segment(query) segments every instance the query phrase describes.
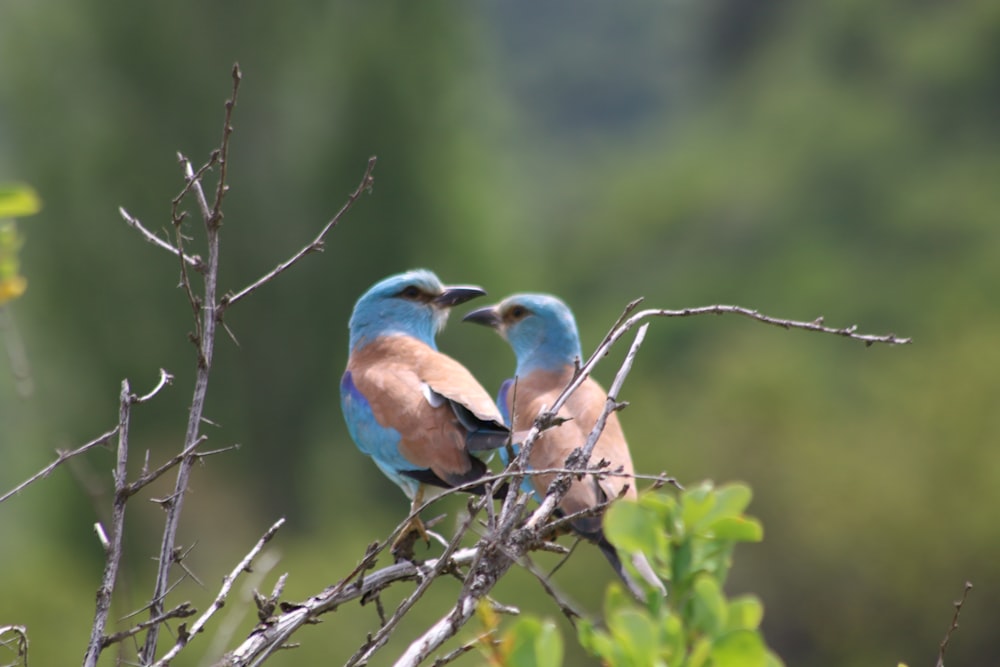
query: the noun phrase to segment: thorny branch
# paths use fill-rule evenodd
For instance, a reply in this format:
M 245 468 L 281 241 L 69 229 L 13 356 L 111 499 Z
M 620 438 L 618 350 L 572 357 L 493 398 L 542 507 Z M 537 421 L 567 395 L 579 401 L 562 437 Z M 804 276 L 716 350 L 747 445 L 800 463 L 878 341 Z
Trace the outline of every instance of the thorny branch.
M 68 451 L 57 451 L 57 459 L 0 497 L 0 504 L 13 496 L 18 494 L 27 487 L 38 480 L 46 477 L 61 464 L 96 447 L 106 445 L 118 432 L 117 426 L 74 450 Z
M 123 207 L 119 207 L 119 213 L 127 224 L 138 232 L 149 242 L 179 257 L 183 263 L 190 266 L 199 272 L 203 270 L 204 265 L 200 257 L 196 255 L 189 255 L 184 253 L 182 249 L 162 239 L 143 225 L 139 219 L 131 214 Z
M 952 636 L 959 626 L 958 622 L 963 607 L 969 593 L 973 587 L 972 583 L 967 581 L 964 586 L 962 596 L 960 599 L 954 602 L 954 611 L 951 623 L 942 641 L 939 646 L 939 650 L 936 667 L 944 667 L 944 657 Z
M 234 294 L 225 295 L 222 299 L 220 305 L 224 309 L 235 304 L 278 276 L 309 254 L 323 250 L 326 236 L 340 221 L 364 192 L 370 191 L 374 183 L 373 172 L 377 159 L 374 155 L 369 158 L 367 167 L 361 182 L 349 196 L 347 201 L 331 220 L 326 224 L 313 240 L 288 259 L 280 263 L 276 267 L 253 283 Z
M 141 665 L 154 662 L 159 628 L 168 619 L 188 617 L 197 613 L 186 603 L 164 611 L 171 567 L 182 558 L 182 549 L 175 544 L 180 514 L 193 462 L 208 453 L 195 451 L 206 437 L 199 435 L 217 328 L 226 309 L 259 289 L 311 253 L 322 250 L 327 236 L 365 191 L 371 191 L 376 158 L 370 158 L 361 182 L 338 212 L 306 246 L 244 289 L 218 297 L 219 239 L 227 181 L 232 116 L 242 75 L 237 64 L 232 70 L 232 96 L 226 101 L 222 139 L 206 163 L 197 170 L 181 155 L 185 176 L 185 186 L 173 201 L 174 245 L 160 238 L 122 208 L 119 213 L 144 239 L 178 257 L 182 282 L 195 316 L 194 343 L 198 350 L 197 373 L 182 452 L 152 472 L 145 470 L 135 482 L 126 481 L 130 406 L 150 399 L 171 380 L 164 370 L 159 385 L 141 398 L 131 394 L 127 380 L 122 385 L 118 426 L 74 451 L 60 454 L 56 461 L 0 498 L 0 504 L 69 459 L 118 437 L 112 531 L 106 542 L 106 564 L 85 664 L 94 664 L 103 648 L 144 631 L 148 633 L 139 658 Z M 578 516 L 551 519 L 573 477 L 620 475 L 624 473 L 589 464 L 589 458 L 610 414 L 623 406 L 617 399 L 649 325 L 643 322 L 609 390 L 605 407 L 583 446 L 568 459 L 564 469 L 529 471 L 525 465 L 532 446 L 544 430 L 559 426 L 558 411 L 611 347 L 641 321 L 655 317 L 685 317 L 704 314 L 735 314 L 775 326 L 843 336 L 866 343 L 907 344 L 912 340 L 891 334 L 879 336 L 858 333 L 856 325 L 838 329 L 825 326 L 822 317 L 806 322 L 776 318 L 739 306 L 717 305 L 677 310 L 650 309 L 636 312 L 640 300 L 628 306 L 588 361 L 579 366 L 573 379 L 551 406 L 538 415 L 521 444 L 520 453 L 502 474 L 476 481 L 475 485 L 509 480 L 509 490 L 498 513 L 489 512 L 486 530 L 472 549 L 457 548 L 478 512 L 491 507 L 490 494 L 470 503 L 468 518 L 440 557 L 421 564 L 401 562 L 370 573 L 378 556 L 409 521 L 404 521 L 387 541 L 373 545 L 347 578 L 299 605 L 281 604 L 281 615 L 273 616 L 285 577 L 279 580 L 271 599 L 258 601 L 261 622 L 246 641 L 222 659 L 221 665 L 259 665 L 282 646 L 298 628 L 354 599 L 378 599 L 378 592 L 397 581 L 418 580 L 417 587 L 354 655 L 348 664 L 364 664 L 384 645 L 394 628 L 436 578 L 445 573 L 459 575 L 467 568 L 463 589 L 454 607 L 411 644 L 396 665 L 418 665 L 462 628 L 499 579 L 517 562 L 531 569 L 569 617 L 578 615 L 531 566 L 528 552 L 547 547 L 546 539 L 565 522 Z M 119 633 L 103 634 L 122 550 L 125 504 L 129 497 L 173 467 L 179 468 L 173 493 L 161 503 L 167 511 L 154 592 L 149 607 L 149 619 Z M 284 519 L 275 523 L 226 578 L 212 605 L 187 629 L 182 624 L 175 643 L 155 665 L 168 665 L 225 603 L 236 578 L 245 571 L 282 524 Z M 182 225 L 187 215 L 179 207 L 190 193 L 195 197 L 205 231 L 209 259 L 185 252 Z M 519 490 L 524 475 L 558 473 L 541 504 L 528 516 L 529 495 Z M 212 203 L 208 201 L 201 180 L 215 167 L 220 168 Z M 967 586 L 939 651 L 940 664 L 971 585 Z M 189 268 L 203 277 L 202 295 L 195 296 Z M 470 648 L 471 642 L 437 660 L 442 665 Z M 675 484 L 675 480 L 662 475 L 634 477 Z M 21 628 L 25 666 L 27 640 Z M 17 631 L 18 626 L 6 626 L 0 632 Z M 429 506 L 435 499 L 416 509 L 415 514 Z M 604 506 L 586 511 L 599 513 Z
M 200 300 L 194 300 L 185 262 L 181 261 L 182 281 L 196 311 L 195 319 L 197 332 L 194 342 L 198 349 L 197 370 L 183 449 L 189 449 L 198 439 L 214 352 L 217 317 L 217 290 L 219 267 L 221 204 L 229 185 L 225 181 L 233 110 L 238 96 L 241 73 L 237 63 L 232 70 L 233 87 L 230 99 L 226 101 L 222 137 L 219 151 L 211 158 L 221 165 L 214 205 L 210 210 L 200 182 L 191 172 L 190 162 L 185 161 L 188 178 L 185 188 L 190 187 L 195 194 L 202 216 L 208 250 L 208 260 L 203 276 L 203 288 Z M 176 534 L 193 463 L 195 458 L 188 455 L 179 462 L 173 496 L 165 506 L 167 514 L 164 526 L 156 578 L 149 611 L 150 618 L 163 613 L 171 568 L 175 561 Z M 154 662 L 160 626 L 155 624 L 149 628 L 140 657 L 140 663 L 147 664 Z M 178 224 L 177 239 L 181 238 Z
M 476 557 L 476 548 L 455 549 L 449 556 L 428 560 L 421 564 L 405 561 L 391 565 L 362 577 L 358 576 L 370 566 L 370 557 L 368 553 L 347 578 L 303 602 L 295 604 L 283 604 L 283 613 L 276 617 L 266 616 L 252 634 L 238 647 L 220 660 L 216 667 L 228 667 L 260 665 L 272 654 L 281 648 L 294 632 L 300 628 L 315 621 L 319 616 L 335 610 L 345 603 L 371 596 L 391 584 L 398 581 L 427 580 L 433 572 L 443 572 L 450 569 L 470 564 Z
M 104 646 L 104 630 L 111 607 L 111 603 L 123 550 L 125 511 L 129 495 L 127 477 L 128 443 L 132 405 L 148 400 L 157 394 L 170 380 L 170 375 L 161 368 L 160 380 L 152 391 L 141 397 L 132 394 L 128 380 L 122 381 L 119 406 L 118 445 L 114 477 L 115 493 L 112 514 L 112 525 L 110 537 L 105 536 L 105 566 L 101 584 L 97 592 L 94 622 L 91 629 L 91 634 L 84 660 L 84 667 L 94 667 Z
M 203 631 L 204 627 L 211 618 L 225 603 L 236 579 L 243 572 L 249 572 L 253 561 L 284 523 L 286 519 L 282 518 L 272 525 L 254 546 L 224 579 L 221 589 L 208 609 L 194 622 L 189 630 L 184 630 L 183 625 L 178 633 L 176 644 L 152 667 L 165 667 L 174 659 L 193 637 Z

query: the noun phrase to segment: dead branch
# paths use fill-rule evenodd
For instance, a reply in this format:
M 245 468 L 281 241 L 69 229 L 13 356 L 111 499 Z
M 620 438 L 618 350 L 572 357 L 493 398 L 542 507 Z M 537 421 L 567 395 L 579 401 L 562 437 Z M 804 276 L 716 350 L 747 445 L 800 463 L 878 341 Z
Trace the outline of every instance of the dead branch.
M 112 515 L 112 530 L 105 546 L 105 567 L 101 584 L 98 589 L 94 621 L 91 630 L 91 634 L 84 660 L 84 667 L 91 667 L 95 666 L 103 646 L 104 630 L 111 605 L 111 600 L 117 579 L 117 575 L 122 553 L 125 512 L 127 497 L 124 490 L 127 485 L 127 470 L 128 440 L 133 396 L 127 379 L 122 381 L 119 408 L 118 439 L 118 449 L 114 473 L 115 493 Z
M 335 227 L 365 191 L 370 191 L 374 183 L 373 172 L 377 159 L 373 156 L 369 158 L 367 168 L 359 185 L 348 197 L 347 201 L 335 215 L 321 230 L 313 240 L 288 259 L 280 263 L 276 267 L 253 283 L 245 287 L 234 294 L 225 295 L 222 299 L 220 305 L 222 309 L 228 308 L 257 290 L 297 263 L 307 255 L 316 252 L 322 251 L 327 234 Z
M 208 250 L 208 258 L 203 275 L 202 296 L 198 299 L 194 298 L 185 262 L 181 261 L 183 283 L 195 310 L 196 337 L 193 341 L 198 349 L 197 370 L 183 449 L 188 450 L 200 439 L 199 433 L 213 360 L 217 315 L 217 291 L 220 253 L 221 204 L 229 185 L 225 181 L 233 109 L 237 100 L 241 75 L 239 66 L 235 65 L 232 71 L 233 88 L 231 97 L 226 101 L 222 137 L 219 150 L 212 159 L 221 165 L 214 206 L 208 206 L 200 180 L 193 172 L 189 161 L 185 161 L 186 185 L 195 194 L 202 216 Z M 179 461 L 173 495 L 164 506 L 167 512 L 160 549 L 157 572 L 149 612 L 151 618 L 162 614 L 169 585 L 169 576 L 174 561 L 176 535 L 194 458 L 186 456 Z M 153 625 L 149 628 L 140 656 L 140 663 L 147 664 L 154 662 L 160 625 Z M 178 243 L 180 243 L 179 223 L 176 223 Z
M 262 664 L 270 655 L 281 648 L 296 631 L 305 625 L 312 623 L 321 615 L 335 610 L 343 604 L 372 595 L 398 581 L 428 581 L 438 574 L 452 568 L 470 564 L 475 559 L 477 552 L 475 548 L 455 549 L 451 554 L 419 564 L 404 561 L 382 568 L 354 581 L 369 559 L 368 554 L 348 578 L 301 603 L 283 605 L 283 611 L 279 616 L 265 619 L 241 645 L 217 662 L 216 667 L 248 667 Z
M 125 630 L 114 633 L 103 638 L 102 643 L 102 649 L 140 633 L 155 624 L 159 624 L 175 618 L 186 618 L 194 615 L 198 612 L 193 608 L 189 602 L 184 602 L 165 612 L 161 616 L 141 622 Z
M 225 603 L 236 579 L 242 572 L 249 572 L 253 560 L 281 527 L 286 519 L 281 518 L 271 526 L 254 546 L 225 578 L 219 592 L 208 609 L 193 623 L 189 631 L 182 629 L 178 634 L 176 644 L 161 658 L 152 667 L 166 667 L 188 644 L 191 638 L 203 631 L 204 627 L 211 618 Z
M 20 660 L 23 667 L 28 667 L 28 648 L 29 644 L 26 627 L 19 625 L 6 625 L 0 627 L 0 646 L 10 649 L 12 644 L 15 648 L 17 657 Z M 9 634 L 15 635 L 12 640 L 5 640 L 4 636 Z
M 38 480 L 46 477 L 61 464 L 96 447 L 106 445 L 118 432 L 118 426 L 112 429 L 74 450 L 68 451 L 57 451 L 57 459 L 0 497 L 0 504 L 17 494 Z
M 967 581 L 964 586 L 961 598 L 953 603 L 954 611 L 951 623 L 942 641 L 939 646 L 939 650 L 936 667 L 944 667 L 944 658 L 947 648 L 954 633 L 959 627 L 958 621 L 963 607 L 969 593 L 973 587 L 971 583 Z
M 182 249 L 162 239 L 143 225 L 139 219 L 131 214 L 123 207 L 119 207 L 119 213 L 125 222 L 131 227 L 140 233 L 143 238 L 152 244 L 165 250 L 179 257 L 183 263 L 189 265 L 197 271 L 202 271 L 204 267 L 204 263 L 200 257 L 196 255 L 189 255 L 184 253 Z

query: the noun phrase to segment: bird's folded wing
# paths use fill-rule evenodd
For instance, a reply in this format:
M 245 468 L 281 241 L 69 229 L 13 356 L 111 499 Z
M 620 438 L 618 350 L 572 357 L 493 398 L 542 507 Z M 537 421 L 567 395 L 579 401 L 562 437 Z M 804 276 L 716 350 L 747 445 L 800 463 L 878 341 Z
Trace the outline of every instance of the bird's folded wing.
M 466 446 L 471 453 L 496 449 L 504 446 L 509 441 L 509 431 L 499 410 L 489 395 L 465 367 L 448 357 L 440 354 L 440 357 L 418 369 L 423 383 L 422 392 L 430 404 L 436 407 L 446 403 L 466 433 Z

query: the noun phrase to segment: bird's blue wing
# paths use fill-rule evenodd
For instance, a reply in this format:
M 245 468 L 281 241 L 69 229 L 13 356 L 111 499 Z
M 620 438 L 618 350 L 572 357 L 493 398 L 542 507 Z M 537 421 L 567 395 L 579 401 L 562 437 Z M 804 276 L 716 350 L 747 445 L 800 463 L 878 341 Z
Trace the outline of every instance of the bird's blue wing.
M 414 479 L 402 473 L 414 470 L 415 466 L 402 456 L 399 449 L 400 434 L 394 429 L 380 425 L 375 418 L 368 400 L 354 384 L 351 372 L 347 371 L 343 375 L 340 386 L 342 411 L 350 434 L 359 450 L 373 458 L 378 467 L 411 498 L 416 492 L 418 484 Z

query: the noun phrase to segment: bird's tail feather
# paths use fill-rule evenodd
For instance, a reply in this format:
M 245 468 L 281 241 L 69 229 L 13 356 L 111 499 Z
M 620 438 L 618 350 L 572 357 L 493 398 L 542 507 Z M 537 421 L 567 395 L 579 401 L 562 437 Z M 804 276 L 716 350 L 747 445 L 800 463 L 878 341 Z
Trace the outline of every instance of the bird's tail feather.
M 639 602 L 646 602 L 646 592 L 625 568 L 614 546 L 607 540 L 602 531 L 596 542 L 599 548 L 609 562 L 616 573 L 621 579 L 632 594 Z M 655 573 L 643 553 L 637 552 L 630 555 L 630 559 L 640 576 L 653 588 L 659 591 L 661 595 L 666 596 L 667 592 L 663 583 Z

